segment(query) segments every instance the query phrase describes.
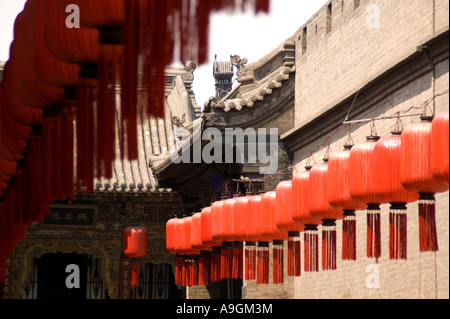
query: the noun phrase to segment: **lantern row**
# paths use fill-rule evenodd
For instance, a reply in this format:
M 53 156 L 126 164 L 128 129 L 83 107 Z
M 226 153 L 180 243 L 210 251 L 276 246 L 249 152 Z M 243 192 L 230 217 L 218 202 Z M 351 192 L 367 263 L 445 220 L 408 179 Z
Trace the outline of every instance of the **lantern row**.
M 94 192 L 94 177 L 112 178 L 112 165 L 117 153 L 115 147 L 117 118 L 121 156 L 130 160 L 137 159 L 137 126 L 138 114 L 164 118 L 165 67 L 171 63 L 174 56 L 179 56 L 182 62 L 195 61 L 201 64 L 207 62 L 209 17 L 212 11 L 235 8 L 235 0 L 165 1 L 149 0 L 28 0 L 14 22 L 14 39 L 10 48 L 10 59 L 5 63 L 4 76 L 0 85 L 0 226 L 6 230 L 0 233 L 0 282 L 4 281 L 5 261 L 16 243 L 25 236 L 27 226 L 33 221 L 42 221 L 44 215 L 49 214 L 49 205 L 56 200 L 74 199 L 74 192 Z M 254 5 L 255 12 L 269 12 L 269 0 L 245 1 L 242 8 Z M 120 106 L 117 102 L 116 94 L 120 94 Z M 178 38 L 179 46 L 174 46 Z
M 308 272 L 319 271 L 319 226 L 322 226 L 322 270 L 336 270 L 336 220 L 342 220 L 342 260 L 356 260 L 356 212 L 366 210 L 367 218 L 367 258 L 381 258 L 380 204 L 390 204 L 389 223 L 389 256 L 390 260 L 407 259 L 407 219 L 406 204 L 419 201 L 419 244 L 421 252 L 438 250 L 434 194 L 447 191 L 449 186 L 449 112 L 445 111 L 423 121 L 409 126 L 402 132 L 394 132 L 387 137 L 368 136 L 366 142 L 358 145 L 345 145 L 344 151 L 332 154 L 320 165 L 309 167 L 289 181 L 282 181 L 275 190 L 258 195 L 250 195 L 225 199 L 217 202 L 190 217 L 170 219 L 166 226 L 167 251 L 177 255 L 176 268 L 176 283 L 185 286 L 205 285 L 225 279 L 237 279 L 256 280 L 257 284 L 269 284 L 269 243 L 272 243 L 273 283 L 283 283 L 284 263 L 284 241 L 287 241 L 287 275 L 292 276 L 301 276 L 301 257 L 300 236 L 303 232 L 303 254 L 304 270 Z

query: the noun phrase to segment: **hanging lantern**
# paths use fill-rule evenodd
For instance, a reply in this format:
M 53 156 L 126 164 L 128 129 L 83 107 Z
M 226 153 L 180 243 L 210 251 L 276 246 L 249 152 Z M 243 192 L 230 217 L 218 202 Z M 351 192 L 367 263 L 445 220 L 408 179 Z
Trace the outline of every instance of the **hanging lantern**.
M 169 253 L 174 254 L 176 253 L 175 246 L 175 219 L 170 219 L 166 224 L 166 249 Z
M 214 241 L 221 243 L 220 270 L 220 280 L 224 279 L 225 273 L 229 271 L 229 263 L 232 256 L 229 256 L 226 253 L 229 253 L 226 247 L 226 239 L 224 235 L 225 219 L 224 206 L 225 200 L 221 200 L 216 202 L 212 204 L 211 209 L 211 236 Z M 228 259 L 226 257 L 228 256 Z
M 304 244 L 304 270 L 307 272 L 319 272 L 318 240 L 318 225 L 322 225 L 322 221 L 312 216 L 310 212 L 308 203 L 310 196 L 310 190 L 309 181 L 311 166 L 307 166 L 305 171 L 294 176 L 292 181 L 292 185 L 294 200 L 294 204 L 293 219 L 296 223 L 305 225 Z
M 261 234 L 265 242 L 272 242 L 273 248 L 273 284 L 284 283 L 284 240 L 288 240 L 288 232 L 278 229 L 275 223 L 275 212 L 277 208 L 277 197 L 276 191 L 266 192 L 262 197 L 262 213 Z M 259 284 L 268 284 L 269 270 L 269 263 L 262 265 L 262 274 L 259 280 Z
M 186 282 L 185 286 L 190 287 L 198 285 L 199 274 L 198 269 L 198 256 L 200 255 L 200 251 L 197 250 L 192 247 L 191 239 L 192 227 L 192 217 L 186 217 L 181 220 L 181 233 L 179 234 L 180 238 L 181 248 L 181 252 L 184 256 L 185 262 L 185 277 Z
M 294 208 L 294 197 L 292 181 L 284 181 L 279 183 L 276 189 L 276 196 L 277 202 L 275 214 L 275 220 L 276 226 L 281 230 L 288 231 L 288 247 L 287 270 L 288 276 L 295 276 L 299 277 L 301 274 L 301 257 L 300 236 L 300 232 L 304 231 L 305 227 L 303 224 L 298 224 L 293 220 Z
M 201 215 L 201 239 L 204 245 L 211 247 L 212 250 L 211 254 L 211 258 L 210 279 L 212 282 L 216 282 L 220 281 L 220 277 L 221 251 L 220 246 L 221 248 L 221 242 L 216 241 L 212 238 L 211 231 L 211 207 L 206 207 L 208 208 L 203 209 Z
M 222 279 L 232 279 L 235 271 L 237 273 L 238 269 L 236 269 L 237 264 L 234 263 L 235 259 L 235 250 L 239 250 L 239 248 L 235 249 L 234 244 L 235 240 L 234 231 L 234 220 L 235 214 L 234 214 L 237 198 L 231 198 L 224 201 L 222 213 L 223 221 L 223 232 L 222 255 L 225 261 L 222 274 Z
M 175 285 L 181 285 L 185 286 L 185 266 L 184 257 L 182 256 L 181 249 L 180 237 L 182 224 L 182 220 L 178 218 L 173 218 L 175 219 L 171 219 L 171 222 L 166 229 L 167 233 L 166 232 L 167 240 L 169 243 L 169 247 L 173 252 L 176 256 L 175 263 Z
M 362 202 L 368 205 L 367 210 L 367 257 L 378 259 L 381 255 L 381 229 L 380 204 L 387 203 L 376 195 L 375 191 L 376 167 L 374 151 L 376 142 L 381 138 L 375 135 L 367 136 L 367 142 L 355 145 L 350 152 L 350 165 L 352 172 L 350 179 L 350 194 L 353 199 L 357 201 Z
M 374 152 L 376 166 L 375 167 L 375 194 L 384 202 L 389 202 L 391 206 L 389 219 L 390 223 L 390 259 L 407 259 L 407 225 L 406 204 L 412 202 L 419 200 L 419 195 L 408 191 L 403 187 L 400 181 L 400 172 L 402 164 L 401 159 L 401 132 L 393 132 L 392 136 L 383 138 L 376 143 Z
M 344 217 L 342 229 L 342 260 L 356 260 L 356 218 L 355 212 L 359 210 L 365 210 L 367 206 L 365 203 L 354 200 L 350 194 L 350 175 L 355 173 L 350 165 L 350 151 L 353 145 L 348 144 L 344 146 L 345 151 L 331 154 L 329 158 L 328 167 L 328 193 L 327 197 L 330 204 L 333 208 L 344 211 Z
M 246 255 L 248 255 L 248 263 L 246 260 L 246 269 L 248 269 L 248 280 L 256 280 L 257 270 L 257 264 L 259 270 L 260 266 L 260 261 L 262 266 L 264 257 L 262 254 L 265 253 L 265 248 L 267 244 L 263 241 L 263 237 L 261 235 L 262 201 L 262 195 L 256 195 L 250 197 L 249 203 L 248 212 L 244 215 L 246 227 L 247 227 Z M 257 249 L 256 243 L 259 242 L 259 248 Z M 267 263 L 268 261 L 268 254 L 267 256 Z
M 310 193 L 308 204 L 308 208 L 312 216 L 322 220 L 322 270 L 333 270 L 337 269 L 336 258 L 336 220 L 343 218 L 343 211 L 332 207 L 328 201 L 328 159 L 324 159 L 324 164 L 315 166 L 311 169 L 309 177 Z
M 199 251 L 200 255 L 198 259 L 198 285 L 205 285 L 205 286 L 209 284 L 210 272 L 211 254 L 212 248 L 204 244 L 202 240 L 202 220 L 201 213 L 197 213 L 192 216 L 191 233 L 191 242 L 192 248 Z
M 444 184 L 449 185 L 449 110 L 437 113 L 432 122 L 431 149 L 431 164 L 433 177 L 440 182 Z
M 131 227 L 126 229 L 123 233 L 123 252 L 125 257 L 135 259 L 144 258 L 147 254 L 147 232 L 145 228 L 137 227 Z M 134 262 L 132 265 L 132 280 L 131 282 L 133 286 L 139 286 L 139 263 Z
M 245 215 L 248 214 L 251 196 L 242 196 L 237 198 L 234 206 L 233 213 L 233 227 L 234 239 L 233 268 L 233 279 L 242 279 L 243 277 L 244 259 L 243 261 L 244 253 L 244 242 L 247 241 L 247 227 Z M 249 278 L 248 270 L 248 264 L 246 268 L 246 277 Z M 247 265 L 250 258 L 247 253 L 246 260 Z
M 438 251 L 438 246 L 435 217 L 435 193 L 446 192 L 449 186 L 440 182 L 433 177 L 431 159 L 432 123 L 430 118 L 424 118 L 422 122 L 409 125 L 403 132 L 401 136 L 402 154 L 401 159 L 402 163 L 401 168 L 401 183 L 406 190 L 420 194 L 419 205 L 419 226 L 420 252 L 431 251 Z

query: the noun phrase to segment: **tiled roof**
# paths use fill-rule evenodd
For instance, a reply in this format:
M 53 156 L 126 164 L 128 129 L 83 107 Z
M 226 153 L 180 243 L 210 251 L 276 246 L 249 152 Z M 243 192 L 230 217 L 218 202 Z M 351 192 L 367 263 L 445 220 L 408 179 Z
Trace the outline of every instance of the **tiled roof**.
M 263 58 L 256 62 L 247 66 L 239 66 L 238 75 L 238 81 L 241 83 L 233 89 L 227 96 L 220 100 L 212 100 L 211 107 L 221 109 L 226 112 L 237 111 L 241 111 L 246 107 L 250 108 L 254 107 L 257 102 L 262 101 L 273 93 L 273 90 L 280 88 L 290 79 L 291 74 L 296 71 L 295 64 L 295 43 L 292 39 L 288 39 L 270 53 Z M 211 102 L 205 103 L 205 107 Z
M 233 76 L 234 74 L 233 66 L 231 62 L 214 61 L 214 70 L 213 75 L 216 76 Z
M 184 74 L 175 74 L 173 77 L 172 89 L 167 91 L 165 110 L 165 118 L 138 118 L 138 159 L 131 161 L 125 159 L 121 160 L 119 134 L 117 134 L 117 124 L 116 127 L 116 159 L 113 165 L 113 177 L 110 179 L 98 179 L 94 182 L 98 192 L 171 192 L 171 189 L 160 189 L 157 180 L 154 175 L 151 165 L 152 161 L 165 160 L 174 144 L 171 135 L 176 126 L 173 121 L 173 117 L 184 118 L 187 124 L 195 120 L 195 111 L 194 113 L 195 102 L 186 87 Z

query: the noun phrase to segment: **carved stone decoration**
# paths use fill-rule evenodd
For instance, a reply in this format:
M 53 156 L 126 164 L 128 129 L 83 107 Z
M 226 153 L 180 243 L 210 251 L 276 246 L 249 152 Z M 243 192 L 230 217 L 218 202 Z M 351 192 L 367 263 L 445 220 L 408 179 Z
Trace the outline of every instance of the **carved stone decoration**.
M 184 127 L 184 125 L 186 122 L 186 114 L 183 114 L 181 118 L 181 120 L 178 116 L 174 116 L 172 119 L 173 124 L 177 127 L 179 128 Z
M 194 62 L 190 62 L 185 66 L 186 74 L 183 75 L 183 80 L 186 82 L 190 82 L 194 80 L 194 73 L 197 68 L 197 64 Z
M 231 64 L 237 67 L 237 73 L 238 77 L 242 77 L 251 76 L 253 71 L 247 69 L 245 65 L 248 63 L 248 59 L 245 58 L 241 59 L 241 57 L 237 55 L 231 55 L 230 58 Z

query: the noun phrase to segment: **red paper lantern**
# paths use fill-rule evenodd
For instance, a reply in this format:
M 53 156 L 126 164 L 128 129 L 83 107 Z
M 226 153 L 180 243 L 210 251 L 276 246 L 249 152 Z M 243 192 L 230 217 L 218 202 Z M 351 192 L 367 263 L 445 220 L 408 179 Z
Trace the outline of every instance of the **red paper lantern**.
M 336 219 L 343 219 L 343 211 L 332 207 L 328 200 L 328 159 L 325 159 L 325 164 L 315 166 L 311 169 L 309 177 L 310 195 L 308 203 L 308 208 L 312 216 L 323 221 L 322 242 L 322 266 L 323 270 L 334 270 L 337 268 L 336 261 Z
M 298 224 L 293 220 L 294 208 L 294 197 L 292 181 L 284 181 L 279 183 L 276 189 L 277 207 L 275 217 L 275 222 L 278 228 L 288 232 L 288 247 L 287 272 L 288 276 L 301 276 L 301 261 L 300 236 L 300 232 L 304 231 L 305 227 L 303 224 Z
M 203 244 L 212 248 L 211 257 L 210 280 L 214 282 L 220 281 L 220 275 L 221 253 L 221 242 L 216 241 L 212 238 L 211 231 L 211 207 L 207 207 L 202 210 L 201 217 L 202 221 L 201 237 Z
M 283 283 L 284 263 L 284 245 L 283 241 L 288 239 L 288 232 L 279 229 L 275 222 L 275 213 L 277 209 L 277 195 L 276 191 L 266 192 L 262 197 L 262 211 L 261 234 L 265 242 L 273 242 L 273 282 L 276 284 Z M 268 284 L 268 268 L 269 266 L 266 260 L 264 260 L 264 266 L 257 269 L 262 270 L 262 276 L 257 275 L 261 279 L 256 283 L 264 284 Z
M 350 179 L 350 194 L 353 199 L 368 205 L 367 212 L 367 257 L 372 257 L 378 259 L 381 255 L 381 229 L 380 204 L 387 203 L 378 197 L 375 191 L 376 168 L 375 155 L 374 156 L 376 142 L 381 138 L 377 136 L 368 136 L 365 143 L 358 144 L 353 147 L 350 153 L 350 165 L 352 168 L 352 173 Z
M 201 252 L 198 261 L 198 285 L 209 285 L 210 272 L 211 254 L 212 248 L 204 244 L 201 238 L 202 236 L 202 220 L 201 213 L 197 213 L 192 216 L 191 233 L 191 244 L 194 250 L 195 249 Z
M 319 269 L 318 262 L 318 225 L 322 224 L 321 220 L 315 218 L 311 215 L 308 207 L 308 203 L 310 195 L 309 179 L 311 167 L 307 166 L 305 171 L 294 176 L 292 182 L 292 187 L 294 195 L 294 205 L 293 220 L 297 223 L 305 225 L 304 244 L 304 270 L 307 272 L 315 271 L 316 273 Z
M 235 205 L 238 198 L 231 198 L 225 200 L 223 204 L 222 211 L 222 220 L 223 224 L 221 228 L 222 228 L 222 259 L 226 263 L 222 263 L 221 268 L 221 275 L 222 279 L 230 279 L 234 277 L 237 273 L 238 269 L 237 268 L 238 265 L 234 262 L 238 257 L 239 247 L 234 248 L 234 243 L 236 240 L 234 229 Z
M 261 235 L 261 224 L 262 202 L 262 195 L 256 195 L 250 197 L 248 205 L 248 212 L 244 216 L 246 228 L 247 241 L 246 242 L 246 273 L 248 273 L 248 280 L 256 280 L 257 268 L 257 262 L 259 259 L 257 250 L 256 243 L 259 242 L 261 246 L 266 246 L 266 243 L 262 242 L 263 239 Z
M 175 219 L 170 219 L 166 224 L 166 248 L 169 253 L 174 254 L 176 253 L 175 246 Z
M 147 240 L 148 236 L 145 228 L 137 227 L 131 227 L 126 229 L 123 233 L 123 252 L 125 257 L 134 259 L 143 258 L 147 255 Z M 131 283 L 134 287 L 139 285 L 139 263 L 133 261 L 132 266 L 132 278 Z
M 199 263 L 198 256 L 200 255 L 200 251 L 193 248 L 191 241 L 192 225 L 192 217 L 186 217 L 182 219 L 180 238 L 181 248 L 181 252 L 185 257 L 186 276 L 185 274 L 186 282 L 186 286 L 190 287 L 198 285 L 199 274 L 198 269 Z
M 419 195 L 415 193 L 407 191 L 402 185 L 400 179 L 400 172 L 402 164 L 401 159 L 401 131 L 392 136 L 383 138 L 376 143 L 375 150 L 375 194 L 384 202 L 388 202 L 391 204 L 390 215 L 390 259 L 407 259 L 407 233 L 406 229 L 407 225 L 406 204 L 419 200 Z
M 356 223 L 355 212 L 358 210 L 365 210 L 367 206 L 365 203 L 353 199 L 350 194 L 350 175 L 355 173 L 350 165 L 350 151 L 353 145 L 345 145 L 345 151 L 331 154 L 329 159 L 328 170 L 328 193 L 327 197 L 331 206 L 336 209 L 343 210 L 344 214 L 342 233 L 342 260 L 356 260 Z
M 137 227 L 130 227 L 125 230 L 123 234 L 123 250 L 125 258 L 144 258 L 147 254 L 147 232 L 145 228 Z
M 433 177 L 440 182 L 444 184 L 449 185 L 449 110 L 437 113 L 432 122 L 431 149 L 431 164 Z
M 431 119 L 425 118 L 422 122 L 409 125 L 403 132 L 401 136 L 402 150 L 401 182 L 404 188 L 412 192 L 420 194 L 419 205 L 419 226 L 420 248 L 421 252 L 428 251 L 438 251 L 438 247 L 435 216 L 435 193 L 444 192 L 448 190 L 449 186 L 440 182 L 433 177 L 431 161 L 432 156 L 431 152 L 432 130 L 432 124 Z

